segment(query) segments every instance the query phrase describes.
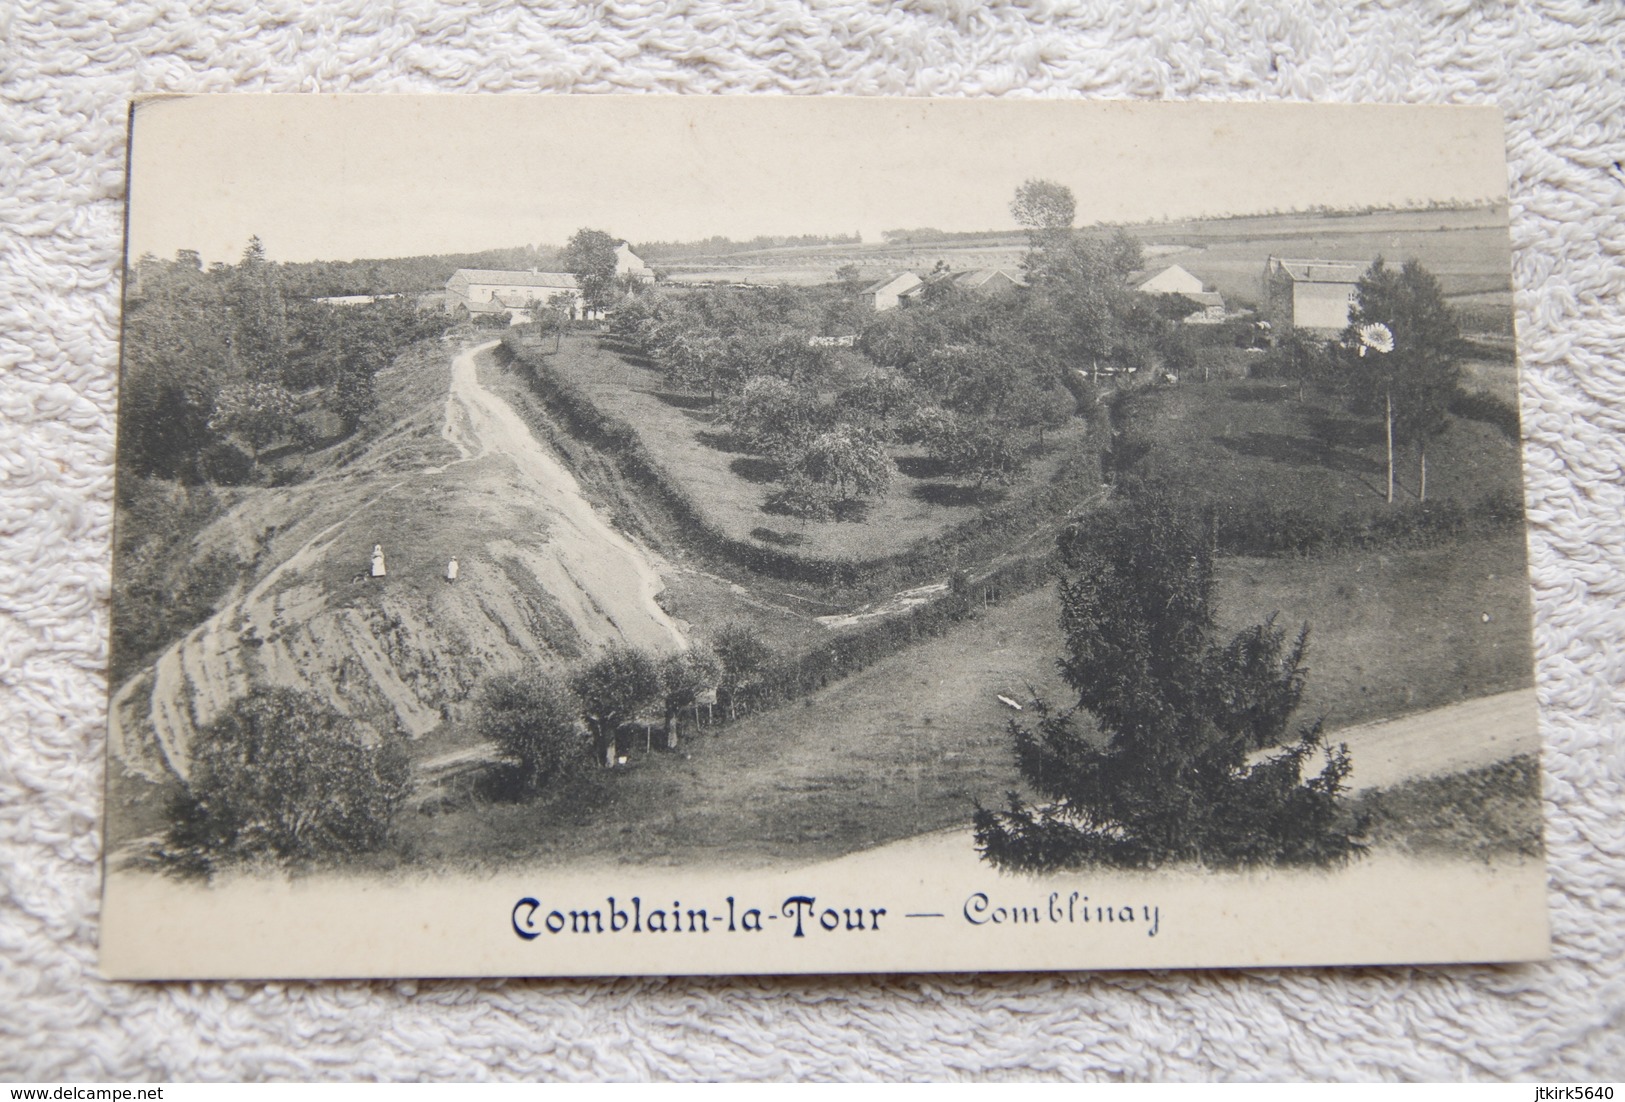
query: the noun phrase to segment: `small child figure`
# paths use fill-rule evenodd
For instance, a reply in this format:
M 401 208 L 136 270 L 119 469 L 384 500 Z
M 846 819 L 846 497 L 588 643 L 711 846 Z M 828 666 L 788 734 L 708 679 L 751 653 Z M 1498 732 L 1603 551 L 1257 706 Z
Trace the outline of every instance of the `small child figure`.
M 450 559 L 446 569 L 446 579 L 448 583 L 454 583 L 457 579 L 459 571 L 459 566 L 457 558 L 455 556 Z
M 375 544 L 371 558 L 371 577 L 382 577 L 386 575 L 386 569 L 384 555 L 380 544 Z

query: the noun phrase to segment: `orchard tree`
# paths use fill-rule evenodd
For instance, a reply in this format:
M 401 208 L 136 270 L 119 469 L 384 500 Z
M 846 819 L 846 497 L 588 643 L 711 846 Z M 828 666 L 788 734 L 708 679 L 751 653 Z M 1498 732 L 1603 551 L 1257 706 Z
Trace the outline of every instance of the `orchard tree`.
M 529 793 L 539 792 L 548 785 L 566 781 L 591 762 L 591 747 L 578 731 L 576 702 L 558 681 L 541 669 L 491 676 L 477 694 L 473 725 L 478 737 L 496 745 L 500 753 L 515 771 L 520 788 Z
M 799 457 L 796 467 L 810 479 L 832 490 L 840 503 L 854 499 L 883 497 L 889 487 L 893 465 L 891 458 L 879 440 L 871 432 L 848 425 L 840 425 L 813 438 Z
M 799 453 L 817 430 L 822 418 L 822 412 L 811 395 L 787 381 L 773 376 L 762 375 L 750 378 L 739 392 L 728 402 L 723 416 L 737 440 L 746 447 L 774 455 L 787 460 Z
M 729 624 L 718 631 L 711 641 L 712 649 L 722 664 L 722 676 L 718 687 L 719 699 L 726 704 L 730 719 L 736 718 L 738 701 L 747 690 L 760 683 L 772 667 L 774 654 L 749 625 Z
M 1342 338 L 1344 360 L 1353 382 L 1368 403 L 1378 406 L 1384 415 L 1387 443 L 1387 501 L 1394 501 L 1394 441 L 1416 443 L 1419 462 L 1418 499 L 1426 500 L 1427 444 L 1449 426 L 1448 408 L 1459 382 L 1458 324 L 1435 277 L 1413 258 L 1397 270 L 1388 268 L 1379 256 L 1358 282 L 1349 325 Z
M 1320 382 L 1325 378 L 1328 366 L 1328 358 L 1325 346 L 1308 332 L 1296 326 L 1287 326 L 1276 334 L 1274 351 L 1275 367 L 1280 375 L 1296 384 L 1298 402 L 1304 401 L 1307 387 Z
M 1270 619 L 1226 639 L 1217 634 L 1211 524 L 1151 495 L 1098 514 L 1062 535 L 1062 624 L 1068 647 L 1060 671 L 1077 696 L 1074 708 L 1044 713 L 1035 728 L 1011 723 L 1020 772 L 1049 803 L 1030 809 L 1013 796 L 1008 811 L 976 810 L 977 843 L 985 858 L 1002 869 L 1048 871 L 1099 863 L 1138 866 L 1185 860 L 1215 866 L 1262 864 L 1332 864 L 1359 853 L 1358 824 L 1340 799 L 1350 767 L 1346 748 L 1326 749 L 1317 723 L 1287 733 L 1304 685 L 1308 627 L 1290 636 Z M 1283 751 L 1251 760 L 1252 750 L 1287 742 Z M 1324 757 L 1322 769 L 1306 775 L 1305 765 Z
M 284 688 L 261 687 L 236 700 L 194 739 L 183 793 L 173 803 L 168 839 L 170 856 L 184 867 L 209 873 L 229 864 L 265 860 L 300 862 L 331 856 L 352 856 L 379 848 L 388 838 L 392 820 L 410 789 L 410 767 L 403 750 L 393 741 L 369 743 L 353 722 L 312 696 Z
M 616 295 L 617 239 L 602 230 L 582 228 L 572 236 L 561 254 L 561 261 L 566 271 L 575 276 L 581 294 L 590 310 L 604 311 L 614 304 Z

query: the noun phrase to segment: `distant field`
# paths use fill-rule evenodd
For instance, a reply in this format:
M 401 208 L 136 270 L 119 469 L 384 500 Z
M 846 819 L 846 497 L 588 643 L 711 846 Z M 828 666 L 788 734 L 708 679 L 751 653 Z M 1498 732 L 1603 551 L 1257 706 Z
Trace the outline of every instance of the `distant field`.
M 1234 306 L 1256 306 L 1265 259 L 1270 255 L 1368 261 L 1380 255 L 1397 264 L 1416 257 L 1438 277 L 1469 331 L 1511 333 L 1510 248 L 1504 210 L 1474 209 L 1462 211 L 1384 212 L 1360 215 L 1303 214 L 1145 224 L 1126 228 L 1144 242 L 1149 270 L 1178 263 L 1214 287 Z M 1025 235 L 1018 230 L 944 241 L 770 249 L 710 258 L 694 256 L 657 263 L 680 282 L 726 281 L 803 284 L 828 282 L 840 266 L 855 263 L 868 278 L 903 270 L 927 271 L 940 261 L 957 270 L 991 267 L 1018 268 L 1027 248 Z
M 772 465 L 759 456 L 726 450 L 712 434 L 715 414 L 704 399 L 672 392 L 659 372 L 634 364 L 585 335 L 567 340 L 559 354 L 545 358 L 545 370 L 558 372 L 585 389 L 602 410 L 633 425 L 656 460 L 699 505 L 708 521 L 733 539 L 782 548 L 810 557 L 861 560 L 890 555 L 979 515 L 986 503 L 999 498 L 995 489 L 979 499 L 970 488 L 933 474 L 930 462 L 904 451 L 887 496 L 871 505 L 861 522 L 804 522 L 765 511 L 763 505 L 774 489 Z M 1086 431 L 1078 420 L 1069 428 L 1049 434 L 1050 449 L 1026 476 L 1034 480 L 1048 477 L 1059 460 L 1059 447 Z

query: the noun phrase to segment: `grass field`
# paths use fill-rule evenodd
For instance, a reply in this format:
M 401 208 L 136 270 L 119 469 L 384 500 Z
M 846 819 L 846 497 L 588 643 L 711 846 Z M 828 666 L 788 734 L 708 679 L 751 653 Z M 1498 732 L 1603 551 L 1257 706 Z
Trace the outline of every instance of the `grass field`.
M 866 560 L 890 555 L 979 515 L 985 505 L 1001 500 L 1004 491 L 991 487 L 983 491 L 940 475 L 929 461 L 908 451 L 898 451 L 899 464 L 887 496 L 868 505 L 861 521 L 805 522 L 767 512 L 763 506 L 775 487 L 776 469 L 764 457 L 730 450 L 716 430 L 714 409 L 706 399 L 672 392 L 658 371 L 632 363 L 587 335 L 566 340 L 560 353 L 545 359 L 545 370 L 559 373 L 583 388 L 602 411 L 631 424 L 664 470 L 700 507 L 708 522 L 734 540 L 750 541 L 815 558 Z M 1047 436 L 1047 450 L 1024 477 L 1035 482 L 1048 477 L 1059 463 L 1062 449 L 1086 432 L 1081 420 Z
M 832 857 L 938 828 L 965 826 L 974 803 L 1001 804 L 1007 791 L 1025 789 L 1014 765 L 1006 723 L 1018 714 L 996 700 L 999 693 L 1024 702 L 1036 693 L 1058 704 L 1069 700 L 1054 663 L 1064 649 L 1053 586 L 994 607 L 948 635 L 906 650 L 791 704 L 686 738 L 680 754 L 635 755 L 628 770 L 608 779 L 599 807 L 586 809 L 491 802 L 405 823 L 412 853 L 429 862 L 460 863 L 482 855 L 492 860 L 605 860 L 639 864 L 796 863 Z M 1394 553 L 1352 552 L 1309 561 L 1233 559 L 1221 561 L 1218 594 L 1221 628 L 1234 629 L 1279 611 L 1284 625 L 1312 624 L 1308 687 L 1298 721 L 1324 718 L 1332 729 L 1526 685 L 1531 681 L 1529 620 L 1521 536 L 1505 536 L 1468 546 Z M 1390 835 L 1404 830 L 1388 815 Z
M 1298 403 L 1293 388 L 1267 379 L 1165 388 L 1130 400 L 1127 431 L 1153 444 L 1148 465 L 1179 484 L 1196 488 L 1221 507 L 1257 500 L 1333 515 L 1349 510 L 1374 511 L 1385 508 L 1386 461 L 1383 424 L 1377 419 L 1355 419 L 1312 400 Z M 1521 498 L 1521 458 L 1517 445 L 1488 424 L 1453 418 L 1449 429 L 1429 446 L 1428 499 L 1452 499 L 1471 505 L 1492 494 Z M 1396 502 L 1416 501 L 1418 470 L 1415 449 L 1400 447 L 1396 449 Z

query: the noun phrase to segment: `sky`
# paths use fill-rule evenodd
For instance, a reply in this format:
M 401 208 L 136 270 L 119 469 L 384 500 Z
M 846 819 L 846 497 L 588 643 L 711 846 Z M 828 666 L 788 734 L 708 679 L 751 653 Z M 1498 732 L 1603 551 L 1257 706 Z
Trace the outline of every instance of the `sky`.
M 593 227 L 633 241 L 858 231 L 872 243 L 883 230 L 929 226 L 944 230 L 1015 229 L 1008 203 L 1023 180 L 1048 179 L 1072 188 L 1079 225 L 1298 208 L 1504 198 L 1506 178 L 1501 120 L 1495 109 L 1279 104 L 1125 104 L 1066 100 L 930 100 L 787 97 L 223 95 L 142 100 L 136 107 L 132 132 L 129 255 L 196 249 L 207 262 L 237 260 L 251 234 L 260 236 L 272 260 L 380 258 L 562 243 L 578 228 Z

